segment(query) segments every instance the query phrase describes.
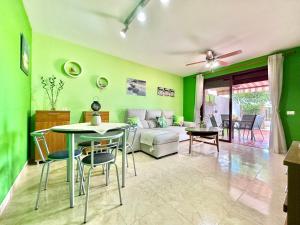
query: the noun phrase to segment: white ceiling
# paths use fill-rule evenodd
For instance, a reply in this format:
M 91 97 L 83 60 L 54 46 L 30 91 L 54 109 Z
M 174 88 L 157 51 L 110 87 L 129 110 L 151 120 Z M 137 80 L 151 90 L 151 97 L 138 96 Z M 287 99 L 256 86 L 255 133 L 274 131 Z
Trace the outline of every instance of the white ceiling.
M 56 37 L 111 54 L 119 57 L 183 76 L 206 70 L 204 66 L 198 65 L 185 68 L 185 64 L 196 60 L 202 60 L 205 56 L 197 54 L 211 48 L 221 54 L 240 49 L 244 52 L 240 55 L 226 59 L 227 62 L 234 63 L 267 54 L 280 49 L 300 46 L 300 0 L 294 0 L 170 0 L 170 4 L 166 8 L 157 0 L 151 0 L 145 9 L 147 20 L 143 25 L 136 20 L 131 23 L 126 40 L 120 37 L 119 32 L 123 27 L 122 22 L 140 0 L 23 0 L 33 31 Z

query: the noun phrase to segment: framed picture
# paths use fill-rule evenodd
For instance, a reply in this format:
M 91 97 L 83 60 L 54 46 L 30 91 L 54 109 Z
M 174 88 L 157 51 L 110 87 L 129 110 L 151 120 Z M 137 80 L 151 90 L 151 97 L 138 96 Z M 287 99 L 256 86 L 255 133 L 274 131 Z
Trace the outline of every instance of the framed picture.
M 166 88 L 164 88 L 164 96 L 170 96 L 170 89 Z
M 129 78 L 127 80 L 127 94 L 129 95 L 142 96 L 146 96 L 146 81 L 140 80 Z
M 175 97 L 175 90 L 174 89 L 170 89 L 169 91 L 170 93 L 170 97 Z
M 157 95 L 162 96 L 164 96 L 164 88 L 160 87 L 158 87 L 157 90 Z
M 20 67 L 25 74 L 28 75 L 29 75 L 30 65 L 30 51 L 28 43 L 26 39 L 22 33 L 20 36 Z

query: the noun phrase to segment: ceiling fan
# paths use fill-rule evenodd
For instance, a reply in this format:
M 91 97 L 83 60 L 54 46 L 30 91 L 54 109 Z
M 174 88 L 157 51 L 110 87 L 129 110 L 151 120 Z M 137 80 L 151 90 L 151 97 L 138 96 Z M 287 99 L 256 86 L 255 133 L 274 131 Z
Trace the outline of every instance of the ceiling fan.
M 214 51 L 210 50 L 208 50 L 208 51 L 204 53 L 202 53 L 206 55 L 206 56 L 205 60 L 201 61 L 194 62 L 186 64 L 186 66 L 189 66 L 202 63 L 206 63 L 206 67 L 212 69 L 220 65 L 222 66 L 226 66 L 230 64 L 226 62 L 221 60 L 222 59 L 236 55 L 241 54 L 242 52 L 242 50 L 239 50 L 228 53 L 221 55 L 217 55 Z

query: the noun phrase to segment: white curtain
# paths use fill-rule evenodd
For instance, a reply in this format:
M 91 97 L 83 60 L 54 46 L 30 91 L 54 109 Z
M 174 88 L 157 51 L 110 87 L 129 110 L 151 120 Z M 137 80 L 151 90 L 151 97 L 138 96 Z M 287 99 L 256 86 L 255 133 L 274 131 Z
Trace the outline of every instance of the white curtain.
M 200 122 L 200 109 L 203 103 L 203 87 L 204 79 L 202 75 L 201 74 L 196 76 L 196 80 L 195 97 L 194 115 L 194 122 L 197 124 L 201 123 Z
M 270 150 L 276 153 L 283 154 L 287 152 L 287 148 L 286 145 L 284 132 L 280 117 L 279 111 L 279 107 L 282 88 L 283 70 L 283 58 L 282 54 L 276 54 L 268 57 L 268 77 L 270 89 L 270 96 L 272 107 L 271 131 L 270 136 L 270 140 L 269 144 Z

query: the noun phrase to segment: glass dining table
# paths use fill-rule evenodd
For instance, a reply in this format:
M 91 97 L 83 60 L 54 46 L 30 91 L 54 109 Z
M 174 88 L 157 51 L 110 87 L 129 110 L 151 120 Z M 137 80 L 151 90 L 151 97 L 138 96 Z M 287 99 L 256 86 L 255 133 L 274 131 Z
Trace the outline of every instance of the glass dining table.
M 76 134 L 91 133 L 95 133 L 104 134 L 109 131 L 114 131 L 119 130 L 123 132 L 124 134 L 122 138 L 122 149 L 121 147 L 122 153 L 122 187 L 125 187 L 125 183 L 126 161 L 126 135 L 127 129 L 129 125 L 125 123 L 101 123 L 100 125 L 94 126 L 90 125 L 90 123 L 78 123 L 74 124 L 57 126 L 50 128 L 51 132 L 65 133 L 67 138 L 67 149 L 69 156 L 67 170 L 69 181 L 70 208 L 73 208 L 75 204 L 75 183 L 74 168 L 75 136 Z

